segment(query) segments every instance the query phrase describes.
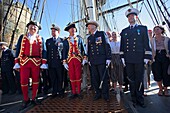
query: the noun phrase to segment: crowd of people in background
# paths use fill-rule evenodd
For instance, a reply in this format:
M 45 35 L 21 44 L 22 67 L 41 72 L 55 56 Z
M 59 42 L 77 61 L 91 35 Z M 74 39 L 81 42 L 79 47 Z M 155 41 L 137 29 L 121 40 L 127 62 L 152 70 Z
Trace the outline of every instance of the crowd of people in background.
M 69 32 L 69 36 L 64 39 L 60 37 L 60 28 L 56 25 L 52 23 L 51 30 L 51 36 L 47 39 L 45 45 L 43 39 L 38 34 L 38 32 L 41 28 L 38 22 L 32 21 L 27 24 L 28 32 L 26 35 L 21 35 L 14 51 L 8 48 L 8 44 L 5 42 L 0 42 L 0 46 L 2 51 L 1 62 L 2 92 L 3 95 L 8 94 L 12 95 L 17 93 L 23 95 L 23 102 L 21 110 L 27 107 L 29 103 L 36 105 L 41 103 L 37 99 L 37 92 L 45 94 L 51 93 L 53 98 L 58 97 L 63 98 L 66 91 L 71 91 L 67 98 L 72 99 L 76 98 L 83 99 L 82 91 L 86 91 L 88 89 L 93 89 L 95 93 L 93 100 L 95 101 L 102 98 L 107 102 L 110 100 L 109 89 L 113 91 L 114 95 L 120 92 L 121 95 L 124 91 L 130 90 L 132 101 L 134 104 L 138 104 L 142 107 L 145 107 L 144 98 L 148 94 L 143 90 L 151 87 L 150 78 L 151 73 L 153 73 L 154 79 L 157 83 L 159 88 L 158 95 L 169 97 L 168 87 L 170 84 L 170 73 L 168 73 L 170 60 L 169 61 L 170 53 L 170 39 L 165 34 L 165 29 L 161 26 L 156 26 L 151 30 L 147 30 L 146 26 L 136 24 L 135 18 L 139 12 L 137 9 L 131 8 L 126 11 L 127 18 L 130 25 L 119 34 L 117 32 L 105 31 L 98 31 L 99 24 L 95 21 L 91 21 L 87 22 L 86 26 L 89 32 L 88 37 L 83 41 L 83 37 L 76 35 L 77 29 L 74 23 L 69 23 L 64 30 Z M 28 87 L 32 87 L 32 100 L 28 95 Z M 30 76 L 32 79 L 32 85 L 30 85 Z M 44 50 L 44 45 L 46 46 L 46 50 Z M 125 86 L 123 90 L 123 85 Z

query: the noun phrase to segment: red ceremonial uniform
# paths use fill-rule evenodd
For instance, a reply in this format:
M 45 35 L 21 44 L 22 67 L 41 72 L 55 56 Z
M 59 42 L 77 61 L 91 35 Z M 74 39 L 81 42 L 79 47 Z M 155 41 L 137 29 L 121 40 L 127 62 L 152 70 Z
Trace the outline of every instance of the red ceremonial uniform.
M 77 36 L 74 40 L 74 45 L 70 40 L 70 38 L 67 39 L 69 44 L 68 59 L 67 58 L 69 69 L 69 73 L 72 89 L 72 93 L 75 94 L 76 94 L 76 85 L 77 87 L 77 94 L 80 94 L 81 90 L 81 72 L 82 74 L 81 69 L 81 60 L 82 60 L 79 49 L 78 48 L 78 40 Z
M 15 63 L 19 63 L 20 65 L 20 70 L 21 82 L 21 86 L 24 98 L 24 101 L 28 101 L 29 100 L 28 93 L 28 85 L 29 77 L 33 78 L 32 79 L 32 100 L 34 100 L 37 94 L 39 82 L 40 69 L 40 65 L 46 63 L 46 60 L 42 58 L 43 42 L 41 37 L 38 35 L 36 35 L 36 40 L 33 41 L 33 43 L 30 43 L 30 40 L 27 35 L 25 36 L 23 36 L 21 43 L 20 52 L 18 58 L 15 59 Z
M 79 36 L 75 37 L 74 37 L 73 41 L 69 36 L 68 38 L 64 40 L 63 57 L 63 64 L 66 63 L 68 63 L 68 68 L 70 79 L 72 89 L 72 93 L 73 95 L 76 94 L 80 94 L 81 90 L 81 82 L 82 78 L 81 77 L 82 71 L 81 62 L 83 58 L 82 59 L 82 55 L 85 55 L 85 50 L 83 45 L 84 45 L 81 37 Z M 77 88 L 77 93 L 76 91 Z

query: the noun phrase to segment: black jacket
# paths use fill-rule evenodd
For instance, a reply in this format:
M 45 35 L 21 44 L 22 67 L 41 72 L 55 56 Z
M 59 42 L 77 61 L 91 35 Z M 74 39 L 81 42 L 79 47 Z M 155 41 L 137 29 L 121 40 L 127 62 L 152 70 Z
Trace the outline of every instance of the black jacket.
M 89 36 L 87 40 L 88 44 L 87 42 L 87 47 L 88 59 L 90 62 L 90 63 L 95 65 L 102 64 L 106 63 L 106 60 L 111 60 L 111 50 L 110 45 L 109 45 L 107 40 L 108 40 L 106 35 L 104 31 L 95 31 L 97 32 L 93 35 L 95 36 L 91 35 Z
M 14 63 L 14 54 L 12 50 L 10 49 L 5 50 L 7 51 L 2 51 L 1 64 L 1 70 L 2 72 L 7 71 L 11 71 L 13 69 Z
M 152 59 L 152 54 L 151 49 L 149 44 L 149 40 L 147 28 L 146 26 L 138 25 L 137 25 L 132 29 L 129 28 L 131 27 L 128 27 L 122 30 L 121 35 L 120 33 L 121 37 L 121 41 L 120 50 L 121 58 L 124 58 L 125 60 L 125 62 L 130 63 L 143 63 L 144 61 L 144 59 Z
M 50 38 L 46 40 L 47 57 L 47 62 L 50 69 L 50 67 L 57 68 L 62 66 L 62 62 L 63 56 L 62 57 L 63 51 L 63 44 L 62 46 L 63 42 L 63 39 L 59 37 L 58 38 L 55 42 L 53 39 L 54 38 Z

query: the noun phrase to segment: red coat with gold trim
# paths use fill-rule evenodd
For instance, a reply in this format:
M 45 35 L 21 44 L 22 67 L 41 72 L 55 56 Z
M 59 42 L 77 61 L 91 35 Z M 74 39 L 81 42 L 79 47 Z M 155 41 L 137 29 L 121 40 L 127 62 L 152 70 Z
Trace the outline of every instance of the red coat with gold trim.
M 87 58 L 86 57 L 86 52 L 82 38 L 80 36 L 76 36 L 75 38 L 74 36 L 74 43 L 73 45 L 70 41 L 70 40 L 69 36 L 66 40 L 65 38 L 63 45 L 64 43 L 63 54 L 63 62 L 67 62 L 66 61 L 69 63 L 72 58 L 77 58 L 80 62 L 84 59 L 83 57 Z M 73 51 L 73 46 L 75 46 L 74 49 Z
M 42 36 L 36 35 L 36 40 L 33 40 L 35 41 L 31 44 L 29 39 L 28 36 L 29 35 L 24 35 L 24 36 L 20 38 L 23 38 L 19 40 L 17 45 L 19 45 L 19 47 L 17 47 L 16 53 L 20 53 L 19 54 L 17 57 L 16 59 L 15 57 L 15 63 L 18 63 L 22 66 L 24 66 L 28 61 L 32 61 L 35 65 L 36 66 L 41 66 L 39 65 L 44 64 L 46 63 L 46 59 L 42 59 L 44 58 L 43 54 L 44 56 L 43 51 L 44 53 L 43 47 L 44 43 L 43 45 L 43 41 L 41 37 Z M 20 52 L 17 52 L 18 51 Z

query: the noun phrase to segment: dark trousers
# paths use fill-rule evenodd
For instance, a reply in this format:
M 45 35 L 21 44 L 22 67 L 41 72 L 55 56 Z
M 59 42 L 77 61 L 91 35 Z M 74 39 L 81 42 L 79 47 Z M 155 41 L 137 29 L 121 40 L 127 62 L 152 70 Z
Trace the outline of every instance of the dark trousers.
M 41 73 L 40 81 L 39 86 L 39 92 L 41 93 L 42 90 L 45 94 L 48 93 L 48 89 L 52 88 L 51 87 L 51 83 L 50 80 L 51 82 L 49 75 L 48 74 L 48 70 L 42 70 Z
M 107 99 L 109 98 L 109 93 L 108 80 L 109 76 L 108 78 L 108 74 L 106 71 L 105 75 L 106 74 L 104 79 L 103 82 L 102 86 L 102 90 L 100 89 L 99 88 L 101 82 L 104 75 L 104 72 L 106 68 L 106 64 L 94 65 L 92 63 L 91 67 L 92 73 L 92 82 L 96 92 L 96 95 L 101 95 L 102 92 L 104 98 Z
M 93 79 L 91 78 L 93 77 L 92 74 L 92 69 L 90 65 L 89 65 L 90 77 L 90 82 L 92 90 L 94 87 Z
M 154 76 L 154 80 L 157 81 L 162 81 L 164 86 L 166 87 L 170 86 L 170 77 L 167 72 L 169 64 L 170 64 L 169 59 L 166 55 L 166 50 L 157 51 L 159 50 L 156 51 L 155 62 L 152 63 L 152 71 Z
M 57 93 L 61 94 L 65 93 L 63 91 L 63 67 L 59 68 L 60 67 L 56 68 L 49 68 L 49 73 L 51 81 L 52 89 L 53 89 L 52 94 L 57 94 Z
M 15 79 L 13 74 L 13 70 L 8 70 L 10 71 L 3 71 L 1 72 L 2 80 L 2 87 L 3 93 L 8 93 L 10 90 L 10 93 L 15 93 L 16 92 L 16 88 Z
M 19 94 L 21 94 L 22 93 L 20 80 L 20 72 L 15 70 L 16 83 L 17 89 Z
M 129 83 L 129 79 L 128 81 L 127 76 L 126 65 L 123 70 L 124 80 L 124 84 L 122 85 L 127 86 Z
M 142 63 L 135 63 L 137 64 L 131 63 L 126 63 L 126 69 L 130 85 L 130 89 L 132 100 L 132 101 L 136 103 L 137 102 L 139 102 L 143 104 L 144 103 L 144 99 L 143 95 L 144 91 L 143 82 L 144 74 L 143 76 L 144 72 L 144 64 Z

